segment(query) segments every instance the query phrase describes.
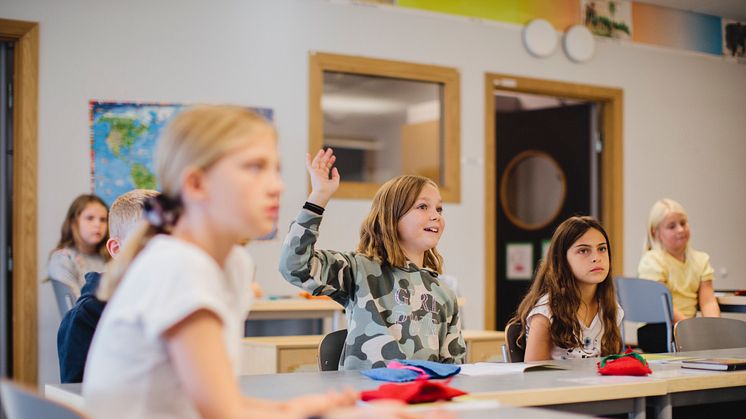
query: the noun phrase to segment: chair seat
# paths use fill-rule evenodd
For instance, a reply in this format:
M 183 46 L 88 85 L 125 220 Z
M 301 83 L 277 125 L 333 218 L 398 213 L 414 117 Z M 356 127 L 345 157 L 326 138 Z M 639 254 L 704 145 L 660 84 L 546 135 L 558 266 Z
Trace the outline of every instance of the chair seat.
M 4 412 L 8 419 L 34 419 L 43 418 L 66 419 L 86 419 L 85 415 L 71 407 L 46 399 L 35 392 L 24 388 L 8 380 L 3 379 L 0 383 L 0 393 Z

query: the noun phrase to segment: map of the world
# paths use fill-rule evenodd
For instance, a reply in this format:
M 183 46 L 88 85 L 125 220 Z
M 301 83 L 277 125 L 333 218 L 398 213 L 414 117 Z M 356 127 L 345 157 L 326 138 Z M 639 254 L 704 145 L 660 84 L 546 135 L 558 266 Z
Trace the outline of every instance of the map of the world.
M 153 167 L 153 159 L 157 141 L 167 122 L 186 106 L 179 104 L 159 104 L 119 103 L 91 101 L 90 108 L 92 173 L 93 192 L 99 196 L 110 206 L 119 195 L 136 188 L 157 189 L 156 180 Z M 272 110 L 264 108 L 250 108 L 268 119 L 273 120 Z

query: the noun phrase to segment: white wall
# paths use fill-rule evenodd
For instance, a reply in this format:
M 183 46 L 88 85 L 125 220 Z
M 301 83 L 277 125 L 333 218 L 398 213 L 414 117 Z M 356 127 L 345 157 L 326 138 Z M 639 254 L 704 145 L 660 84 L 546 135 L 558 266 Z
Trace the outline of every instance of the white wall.
M 461 75 L 462 203 L 445 205 L 448 223 L 441 247 L 449 273 L 457 276 L 468 302 L 465 315 L 468 328 L 483 327 L 484 260 L 484 213 L 484 116 L 483 73 L 495 72 L 624 88 L 625 274 L 635 274 L 647 211 L 655 199 L 665 195 L 680 200 L 691 215 L 694 245 L 710 253 L 715 269 L 728 268 L 729 278 L 715 282 L 718 288 L 746 288 L 746 261 L 742 238 L 746 236 L 746 189 L 743 184 L 746 177 L 746 67 L 703 55 L 599 40 L 594 60 L 582 65 L 570 62 L 560 50 L 548 59 L 534 59 L 521 47 L 520 27 L 426 13 L 315 0 L 297 1 L 110 1 L 0 0 L 0 17 L 36 21 L 41 23 L 39 138 L 39 277 L 45 274 L 46 255 L 54 245 L 66 207 L 75 195 L 89 190 L 88 99 L 170 102 L 234 103 L 274 108 L 279 126 L 285 188 L 280 224 L 287 225 L 305 199 L 306 185 L 303 161 L 307 140 L 308 114 L 308 55 L 311 50 L 456 67 Z M 335 200 L 329 205 L 320 245 L 346 250 L 355 246 L 359 222 L 370 207 L 366 201 Z M 55 334 L 59 319 L 50 290 L 43 287 L 40 296 L 40 383 L 57 381 Z M 280 240 L 252 245 L 259 266 L 259 280 L 269 293 L 294 292 L 275 271 Z

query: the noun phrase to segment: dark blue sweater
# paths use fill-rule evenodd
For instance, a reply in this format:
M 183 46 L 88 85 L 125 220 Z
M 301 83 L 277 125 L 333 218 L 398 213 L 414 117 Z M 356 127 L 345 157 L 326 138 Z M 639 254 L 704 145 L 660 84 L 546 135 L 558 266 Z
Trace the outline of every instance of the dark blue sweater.
M 90 272 L 85 275 L 86 282 L 81 291 L 81 295 L 73 306 L 64 316 L 59 327 L 57 338 L 57 344 L 60 372 L 61 383 L 82 383 L 86 359 L 96 327 L 106 303 L 97 299 L 95 295 L 101 277 L 100 273 Z

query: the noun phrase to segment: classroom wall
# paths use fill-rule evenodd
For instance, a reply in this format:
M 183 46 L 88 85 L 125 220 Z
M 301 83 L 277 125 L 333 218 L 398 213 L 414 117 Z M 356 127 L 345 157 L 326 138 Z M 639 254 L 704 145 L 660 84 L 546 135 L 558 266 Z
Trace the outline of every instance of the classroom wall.
M 621 88 L 624 92 L 624 224 L 625 275 L 634 275 L 641 252 L 647 210 L 658 197 L 669 196 L 681 201 L 691 215 L 694 245 L 710 253 L 717 272 L 727 268 L 727 278 L 717 280 L 716 288 L 746 288 L 745 223 L 746 133 L 746 67 L 710 56 L 598 39 L 596 56 L 587 64 L 572 64 L 560 50 L 545 60 L 529 56 L 521 44 L 521 27 L 408 10 L 355 5 L 342 1 L 299 0 L 233 1 L 107 1 L 1 0 L 1 17 L 40 22 L 39 165 L 39 277 L 46 275 L 46 258 L 54 245 L 65 210 L 75 195 L 90 190 L 88 100 L 242 104 L 274 108 L 279 130 L 285 188 L 280 217 L 282 234 L 306 197 L 306 176 L 303 163 L 308 131 L 308 52 L 319 51 L 455 67 L 461 74 L 462 203 L 446 205 L 447 226 L 440 248 L 445 257 L 447 273 L 458 277 L 462 295 L 466 296 L 465 323 L 471 329 L 484 325 L 484 261 L 484 215 L 484 72 L 492 72 Z M 333 200 L 327 211 L 319 245 L 336 249 L 350 249 L 356 245 L 359 224 L 370 206 L 367 201 Z M 50 287 L 41 285 L 39 299 L 40 383 L 57 382 L 55 335 L 59 319 Z M 294 293 L 276 271 L 280 239 L 250 245 L 258 265 L 258 280 L 269 293 Z

